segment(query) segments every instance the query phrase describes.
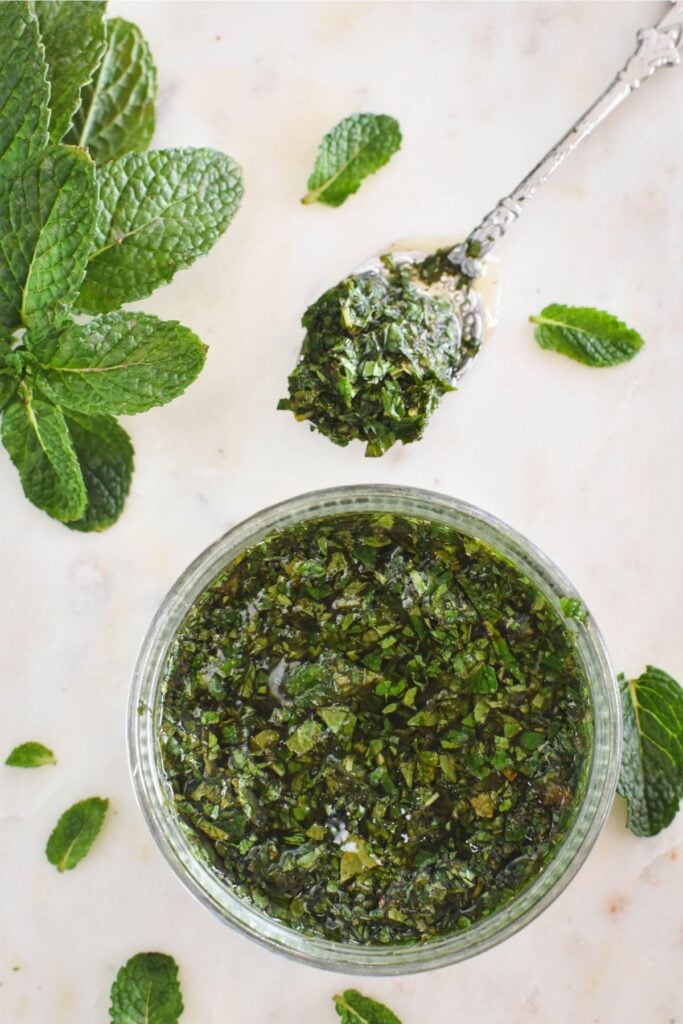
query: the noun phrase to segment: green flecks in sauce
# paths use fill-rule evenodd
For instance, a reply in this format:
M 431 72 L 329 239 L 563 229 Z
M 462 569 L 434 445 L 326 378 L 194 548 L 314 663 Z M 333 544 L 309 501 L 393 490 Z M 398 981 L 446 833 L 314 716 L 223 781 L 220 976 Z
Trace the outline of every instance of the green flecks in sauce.
M 160 745 L 177 812 L 218 874 L 243 897 L 295 929 L 336 940 L 372 944 L 416 942 L 462 929 L 506 902 L 539 873 L 565 835 L 581 797 L 590 740 L 587 687 L 567 625 L 525 576 L 485 545 L 443 525 L 400 515 L 358 512 L 320 518 L 275 532 L 229 565 L 199 597 L 175 639 L 167 665 Z

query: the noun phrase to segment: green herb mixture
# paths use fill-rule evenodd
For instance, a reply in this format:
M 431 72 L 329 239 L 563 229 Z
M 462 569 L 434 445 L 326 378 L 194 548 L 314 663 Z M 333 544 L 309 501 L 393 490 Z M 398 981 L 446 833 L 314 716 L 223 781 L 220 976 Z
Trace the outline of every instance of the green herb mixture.
M 408 443 L 420 438 L 443 393 L 453 390 L 453 378 L 460 362 L 460 325 L 448 301 L 414 286 L 408 266 L 396 267 L 387 257 L 388 276 L 372 273 L 350 276 L 323 294 L 305 313 L 301 322 L 306 330 L 299 361 L 289 377 L 289 398 L 281 400 L 277 408 L 291 410 L 299 420 L 306 420 L 335 443 L 345 447 L 352 439 L 365 441 L 367 456 L 380 456 L 396 442 Z
M 272 534 L 229 565 L 199 597 L 173 643 L 166 669 L 160 739 L 164 767 L 179 815 L 219 875 L 260 908 L 297 929 L 336 940 L 375 944 L 418 941 L 465 928 L 506 902 L 539 873 L 567 831 L 581 793 L 590 735 L 587 689 L 569 628 L 527 578 L 489 547 L 446 526 L 399 515 L 364 512 L 319 518 Z

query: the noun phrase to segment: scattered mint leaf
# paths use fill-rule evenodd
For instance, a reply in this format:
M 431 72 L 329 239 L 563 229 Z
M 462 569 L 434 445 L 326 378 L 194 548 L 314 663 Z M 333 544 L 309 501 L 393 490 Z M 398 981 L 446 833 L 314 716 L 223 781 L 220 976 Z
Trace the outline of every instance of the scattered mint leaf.
M 178 967 L 173 958 L 164 954 L 151 952 L 136 954 L 120 969 L 111 989 L 110 1024 L 177 1024 L 184 1008 L 178 977 Z
M 109 802 L 109 800 L 93 797 L 74 804 L 61 816 L 47 842 L 46 851 L 47 858 L 60 872 L 73 869 L 89 851 L 101 829 Z
M 677 812 L 683 793 L 683 688 L 665 672 L 648 665 L 645 672 L 637 679 L 628 681 L 621 674 L 619 678 L 623 719 L 623 746 L 618 791 L 628 802 L 627 825 L 634 834 L 641 836 L 655 835 L 670 824 Z
M 81 93 L 82 105 L 75 115 L 73 127 L 66 139 L 70 144 L 88 147 L 90 155 L 98 165 L 130 151 L 144 150 L 150 144 L 155 124 L 156 71 L 149 48 L 137 26 L 119 17 L 106 22 L 106 50 L 92 82 L 84 87 Z
M 5 764 L 9 766 L 24 768 L 34 768 L 50 764 L 53 765 L 57 763 L 54 753 L 48 748 L 38 742 L 28 741 L 14 748 L 6 759 Z
M 113 524 L 121 513 L 130 488 L 133 469 L 133 446 L 127 433 L 112 417 L 105 415 L 87 415 L 79 412 L 64 410 L 64 415 L 83 477 L 87 495 L 87 508 L 82 518 L 67 524 L 70 528 L 85 532 L 102 530 Z
M 64 522 L 77 520 L 84 514 L 86 505 L 86 492 L 81 472 L 62 413 L 51 403 L 23 389 L 21 401 L 15 401 L 4 411 L 2 422 L 2 441 L 19 473 L 26 497 L 35 505 L 48 513 L 52 517 Z
M 571 618 L 581 622 L 585 622 L 588 616 L 588 611 L 580 600 L 576 598 L 566 597 L 562 597 L 559 603 L 564 614 L 567 618 Z
M 78 301 L 79 308 L 88 313 L 107 312 L 148 295 L 158 286 L 169 282 L 177 272 L 208 252 L 227 227 L 240 204 L 243 189 L 240 169 L 230 157 L 213 149 L 162 149 L 144 154 L 131 153 L 97 170 L 100 195 L 95 236 L 86 278 Z
M 50 119 L 49 128 L 51 141 L 59 143 L 71 125 L 72 119 L 81 102 L 81 88 L 90 83 L 103 55 L 105 46 L 105 30 L 103 15 L 106 4 L 97 0 L 34 0 L 33 8 L 38 18 L 41 38 L 45 50 L 50 86 Z
M 364 996 L 355 989 L 347 989 L 343 994 L 334 996 L 335 1008 L 343 1024 L 401 1024 L 400 1020 L 390 1009 L 380 1002 Z
M 306 205 L 317 201 L 337 208 L 352 194 L 357 191 L 363 179 L 383 166 L 400 147 L 402 139 L 398 122 L 390 116 L 365 113 L 346 117 L 326 134 L 320 144 L 313 171 L 308 181 L 308 194 L 301 200 Z
M 624 363 L 634 357 L 644 344 L 643 339 L 635 330 L 629 328 L 610 313 L 587 307 L 575 307 L 554 304 L 544 307 L 539 316 L 531 316 L 530 321 L 538 325 L 535 330 L 535 338 L 542 348 L 553 350 L 590 366 L 603 367 Z
M 39 37 L 38 22 L 25 2 L 2 2 L 0 6 L 0 166 L 4 172 L 11 161 L 27 159 L 48 144 L 48 110 L 49 90 L 45 60 Z
M 179 396 L 197 376 L 204 364 L 206 348 L 192 331 L 174 321 L 161 321 L 157 317 L 141 313 L 117 312 L 96 317 L 82 325 L 72 323 L 62 331 L 27 339 L 27 345 L 37 360 L 36 379 L 40 387 L 57 404 L 86 413 L 135 414 L 166 403 Z
M 22 326 L 37 326 L 58 321 L 75 300 L 86 270 L 87 255 L 91 244 L 96 208 L 96 188 L 93 165 L 85 153 L 64 146 L 56 146 L 45 150 L 37 157 L 19 166 L 11 175 L 0 178 L 0 327 L 12 329 Z

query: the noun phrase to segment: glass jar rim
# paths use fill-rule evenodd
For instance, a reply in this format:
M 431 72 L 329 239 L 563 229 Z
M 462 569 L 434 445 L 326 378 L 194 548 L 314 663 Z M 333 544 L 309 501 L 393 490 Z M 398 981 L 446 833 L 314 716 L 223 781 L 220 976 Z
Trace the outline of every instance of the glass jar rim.
M 308 964 L 347 973 L 388 975 L 415 972 L 445 966 L 480 953 L 516 933 L 549 906 L 568 884 L 584 862 L 607 817 L 617 784 L 621 737 L 618 687 L 602 637 L 590 613 L 584 623 L 568 620 L 589 685 L 592 709 L 593 739 L 588 781 L 575 818 L 553 857 L 531 883 L 507 903 L 466 929 L 420 943 L 374 946 L 338 942 L 298 932 L 266 914 L 234 892 L 196 854 L 176 815 L 168 811 L 169 793 L 164 784 L 156 738 L 160 692 L 165 662 L 172 640 L 198 595 L 237 555 L 275 531 L 298 522 L 352 511 L 395 512 L 439 521 L 479 539 L 513 562 L 559 609 L 559 597 L 581 598 L 567 578 L 539 548 L 503 521 L 473 505 L 435 492 L 409 487 L 379 484 L 346 486 L 308 492 L 269 507 L 239 523 L 201 553 L 180 576 L 163 600 L 144 640 L 134 672 L 128 711 L 128 747 L 130 768 L 136 796 L 154 840 L 175 873 L 195 897 L 223 921 L 267 948 Z

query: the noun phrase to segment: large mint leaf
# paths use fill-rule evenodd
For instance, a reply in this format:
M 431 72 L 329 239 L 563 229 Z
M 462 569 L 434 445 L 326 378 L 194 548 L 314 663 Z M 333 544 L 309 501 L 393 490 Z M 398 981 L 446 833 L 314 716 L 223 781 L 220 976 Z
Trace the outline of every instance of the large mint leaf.
M 619 677 L 623 719 L 623 747 L 618 790 L 628 803 L 627 825 L 636 835 L 651 836 L 665 828 L 676 815 L 683 792 L 683 688 L 668 674 L 649 665 L 638 679 L 627 681 L 623 676 Z
M 46 851 L 47 858 L 60 872 L 73 869 L 89 851 L 101 829 L 108 808 L 109 800 L 97 797 L 93 797 L 81 801 L 68 808 L 59 819 L 47 842 Z
M 41 326 L 59 320 L 74 302 L 83 279 L 94 226 L 97 195 L 93 164 L 84 152 L 63 146 L 55 146 L 17 168 L 11 176 L 0 178 L 0 327 Z
M 105 415 L 88 415 L 64 409 L 64 415 L 84 480 L 88 502 L 84 516 L 79 520 L 67 523 L 70 528 L 86 532 L 103 530 L 113 524 L 121 513 L 130 488 L 133 469 L 133 446 L 127 433 L 112 417 Z
M 180 395 L 200 372 L 205 360 L 205 347 L 192 331 L 174 321 L 162 321 L 148 314 L 119 312 L 99 316 L 82 325 L 71 324 L 60 332 L 27 338 L 27 344 L 37 360 L 36 376 L 40 386 L 57 404 L 88 413 L 135 414 L 166 403 Z
M 347 989 L 340 995 L 333 996 L 336 1010 L 343 1024 L 401 1024 L 399 1018 L 384 1004 L 365 996 L 353 989 Z
M 11 351 L 12 335 L 3 336 L 0 331 L 0 414 L 16 391 L 18 382 L 16 376 L 5 364 L 5 360 Z
M 25 395 L 25 400 L 12 403 L 4 412 L 2 422 L 2 440 L 19 472 L 23 488 L 27 498 L 54 518 L 66 522 L 79 519 L 85 512 L 87 493 L 65 421 L 60 411 L 51 403 L 39 397 Z
M 317 201 L 335 207 L 341 205 L 349 196 L 357 191 L 363 179 L 383 166 L 399 148 L 402 140 L 400 128 L 396 120 L 386 115 L 356 114 L 344 119 L 326 134 L 320 144 L 313 171 L 308 181 L 308 193 L 302 200 L 306 205 Z
M 183 1011 L 183 1002 L 178 979 L 178 966 L 172 957 L 160 953 L 151 952 L 136 954 L 120 969 L 111 989 L 110 1024 L 176 1024 Z
M 103 15 L 106 4 L 97 0 L 34 0 L 33 6 L 39 22 L 41 38 L 44 46 L 50 84 L 50 114 L 49 131 L 52 142 L 60 142 L 71 125 L 72 119 L 81 102 L 81 89 L 90 83 L 101 61 L 105 47 L 105 29 Z
M 26 2 L 0 2 L 0 167 L 4 173 L 10 161 L 27 159 L 46 146 L 48 141 L 48 112 L 49 89 L 43 48 L 40 43 L 38 23 Z
M 131 153 L 97 170 L 100 195 L 95 238 L 86 276 L 78 302 L 79 308 L 89 313 L 106 312 L 148 295 L 159 285 L 169 282 L 177 270 L 188 266 L 200 256 L 206 254 L 227 227 L 239 205 L 243 189 L 240 169 L 230 157 L 211 149 L 163 149 L 143 154 Z
M 91 84 L 85 86 L 81 93 L 82 105 L 73 118 L 73 127 L 66 140 L 77 146 L 87 146 L 93 159 L 100 164 L 130 151 L 143 150 L 150 144 L 155 124 L 156 71 L 149 48 L 137 26 L 118 17 L 106 22 L 106 46 L 102 60 Z
M 535 337 L 541 347 L 559 352 L 585 364 L 596 367 L 612 366 L 632 359 L 643 345 L 643 339 L 636 331 L 628 327 L 610 313 L 587 307 L 575 307 L 552 304 L 543 309 L 540 315 L 530 317 L 530 321 L 536 324 Z

